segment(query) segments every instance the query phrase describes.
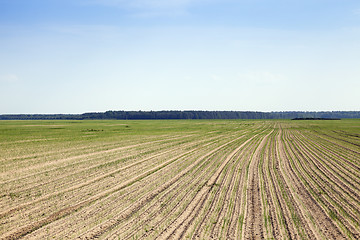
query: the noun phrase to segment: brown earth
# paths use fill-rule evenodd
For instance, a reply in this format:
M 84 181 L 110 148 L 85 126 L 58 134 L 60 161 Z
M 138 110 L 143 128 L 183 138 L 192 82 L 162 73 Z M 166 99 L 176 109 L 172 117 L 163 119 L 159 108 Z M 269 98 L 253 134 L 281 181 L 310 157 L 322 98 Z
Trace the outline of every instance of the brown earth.
M 4 159 L 4 164 L 13 170 L 2 173 L 0 205 L 0 239 L 93 239 L 97 238 L 104 239 L 360 239 L 360 150 L 355 138 L 346 139 L 346 133 L 303 130 L 289 127 L 291 122 L 259 122 L 249 127 L 221 133 L 213 131 L 201 135 L 196 133 L 174 137 L 168 136 L 150 137 L 139 142 L 131 141 L 117 145 L 112 143 L 95 146 L 93 152 L 87 146 L 78 146 L 74 151 L 53 149 L 43 152 Z M 17 160 L 33 162 L 35 154 L 39 156 L 39 163 L 26 168 L 17 168 L 13 165 Z

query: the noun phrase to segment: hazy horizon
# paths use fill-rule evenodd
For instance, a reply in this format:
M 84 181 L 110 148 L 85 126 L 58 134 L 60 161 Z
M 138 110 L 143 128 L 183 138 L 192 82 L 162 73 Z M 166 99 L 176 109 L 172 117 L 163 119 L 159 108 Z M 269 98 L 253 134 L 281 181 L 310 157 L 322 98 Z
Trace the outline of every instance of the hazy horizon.
M 104 112 L 109 110 L 142 111 L 180 110 L 229 111 L 360 111 L 360 2 L 353 0 L 294 0 L 290 1 L 282 0 L 221 0 L 60 0 L 0 0 L 0 114 L 79 114 L 87 112 Z
M 109 111 L 118 112 L 123 112 L 121 111 L 128 112 L 172 112 L 170 111 L 179 112 L 177 111 L 184 112 L 218 112 L 216 111 L 223 112 L 251 112 L 255 113 L 256 112 L 269 114 L 274 113 L 292 113 L 290 112 L 297 113 L 318 113 L 345 112 L 353 112 L 360 113 L 360 111 L 350 111 L 352 110 L 346 111 L 339 110 L 327 111 L 290 111 L 292 110 L 286 111 L 254 111 L 250 110 L 246 111 L 236 110 L 191 110 L 187 109 L 183 110 L 170 110 L 172 109 L 164 110 L 123 110 L 119 109 L 121 110 L 116 110 L 94 111 L 85 112 L 71 113 L 8 113 L 4 114 L 0 113 L 0 116 L 13 115 L 79 115 L 91 113 L 104 113 Z

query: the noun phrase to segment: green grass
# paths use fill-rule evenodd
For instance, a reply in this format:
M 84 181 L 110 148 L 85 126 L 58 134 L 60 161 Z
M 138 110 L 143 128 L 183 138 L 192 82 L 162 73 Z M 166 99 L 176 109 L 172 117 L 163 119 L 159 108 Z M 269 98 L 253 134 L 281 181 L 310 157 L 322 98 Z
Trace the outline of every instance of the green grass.
M 161 213 L 169 217 L 157 226 L 150 221 L 147 225 L 138 224 L 144 232 L 155 235 L 152 227 L 157 230 L 164 228 L 185 211 L 188 204 L 195 206 L 191 201 L 198 194 L 208 193 L 203 188 L 211 188 L 186 234 L 192 234 L 199 229 L 211 230 L 214 225 L 219 226 L 219 237 L 226 235 L 233 223 L 237 233 L 241 235 L 246 230 L 245 205 L 248 178 L 254 173 L 249 168 L 254 152 L 266 135 L 274 130 L 260 151 L 258 169 L 260 180 L 261 200 L 264 206 L 261 219 L 265 225 L 267 236 L 272 237 L 271 223 L 279 225 L 285 219 L 279 214 L 277 223 L 269 217 L 268 197 L 276 198 L 277 194 L 266 195 L 265 187 L 277 185 L 281 191 L 279 197 L 289 211 L 288 218 L 298 235 L 306 237 L 302 224 L 301 212 L 294 209 L 297 205 L 304 206 L 293 200 L 294 190 L 283 175 L 287 173 L 283 168 L 278 169 L 265 157 L 272 154 L 275 162 L 280 160 L 273 154 L 278 143 L 276 136 L 279 124 L 283 130 L 281 137 L 287 157 L 280 161 L 288 161 L 299 181 L 324 210 L 325 214 L 345 232 L 359 228 L 358 214 L 359 206 L 355 201 L 356 196 L 351 192 L 347 192 L 333 181 L 333 176 L 350 188 L 357 189 L 360 176 L 352 167 L 359 167 L 360 137 L 360 119 L 354 119 L 335 121 L 244 120 L 95 120 L 75 121 L 58 120 L 0 121 L 0 196 L 4 207 L 8 204 L 13 208 L 22 203 L 32 203 L 21 211 L 15 210 L 16 214 L 24 211 L 25 225 L 49 215 L 53 212 L 64 208 L 63 203 L 73 204 L 67 200 L 69 196 L 80 202 L 99 194 L 104 197 L 93 200 L 108 202 L 107 196 L 114 193 L 114 199 L 125 206 L 169 182 L 183 170 L 188 169 L 178 180 L 182 181 L 174 191 L 160 192 L 152 202 L 161 206 Z M 215 182 L 206 184 L 222 165 L 224 157 L 251 138 L 224 168 Z M 42 198 L 50 203 L 38 212 L 32 211 L 32 207 L 38 207 L 37 202 L 30 202 Z M 135 191 L 136 187 L 142 184 L 144 189 L 125 197 L 121 200 L 127 189 Z M 274 172 L 274 185 L 266 182 L 270 179 L 270 169 Z M 318 224 L 317 219 L 309 212 L 305 217 Z M 233 210 L 237 203 L 241 207 L 232 220 Z M 272 208 L 278 211 L 280 206 L 274 198 Z M 343 194 L 330 199 L 335 190 Z M 12 224 L 5 218 L 3 223 L 6 227 Z M 76 184 L 81 187 L 66 191 Z M 235 173 L 235 183 L 229 181 Z M 99 220 L 113 217 L 112 213 Z M 5 231 L 0 226 L 0 237 Z M 57 195 L 51 196 L 52 191 L 58 191 Z M 227 192 L 228 187 L 233 187 L 232 192 Z M 101 195 L 103 188 L 108 191 Z M 210 210 L 216 210 L 211 214 L 207 215 Z M 314 180 L 312 176 L 317 176 L 319 180 Z M 235 194 L 240 194 L 242 198 L 237 198 Z M 91 227 L 97 222 L 89 222 Z M 349 208 L 357 211 L 347 212 Z M 285 138 L 286 134 L 290 134 L 290 138 Z M 347 222 L 354 226 L 347 227 Z M 314 167 L 310 159 L 316 163 Z M 121 187 L 124 182 L 128 184 Z

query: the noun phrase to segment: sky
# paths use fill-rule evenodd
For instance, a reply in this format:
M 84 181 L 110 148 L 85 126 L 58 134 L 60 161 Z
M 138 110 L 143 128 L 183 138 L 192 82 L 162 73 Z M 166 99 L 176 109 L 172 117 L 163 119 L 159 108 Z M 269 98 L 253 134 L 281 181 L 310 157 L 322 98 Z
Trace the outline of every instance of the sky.
M 0 114 L 35 113 L 70 113 L 101 112 L 109 110 L 217 110 L 250 111 L 360 111 L 360 0 L 0 0 Z

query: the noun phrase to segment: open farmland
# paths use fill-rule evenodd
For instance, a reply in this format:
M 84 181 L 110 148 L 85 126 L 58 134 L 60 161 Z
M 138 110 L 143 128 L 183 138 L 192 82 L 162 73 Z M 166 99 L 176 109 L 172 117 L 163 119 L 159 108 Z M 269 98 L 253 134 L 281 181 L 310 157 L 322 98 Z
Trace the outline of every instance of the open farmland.
M 360 120 L 322 121 L 295 121 L 189 120 L 155 121 L 0 121 L 0 239 L 163 239 L 360 239 Z

